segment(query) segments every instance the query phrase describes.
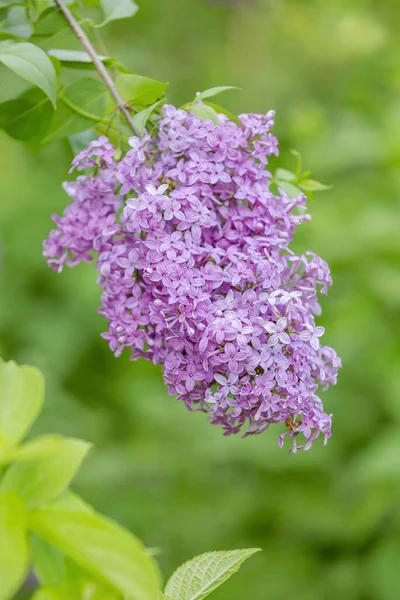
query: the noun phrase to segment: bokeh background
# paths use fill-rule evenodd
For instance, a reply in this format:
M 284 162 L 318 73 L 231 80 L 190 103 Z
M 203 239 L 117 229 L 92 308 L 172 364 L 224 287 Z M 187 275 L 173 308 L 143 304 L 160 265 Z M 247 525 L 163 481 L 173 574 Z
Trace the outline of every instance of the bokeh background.
M 191 99 L 196 91 L 227 83 L 243 88 L 217 99 L 234 112 L 277 110 L 275 131 L 280 139 L 282 167 L 292 168 L 291 148 L 297 148 L 315 178 L 334 185 L 333 189 L 308 202 L 314 219 L 300 228 L 295 246 L 317 252 L 331 264 L 334 281 L 329 297 L 322 299 L 326 343 L 335 347 L 344 360 L 338 386 L 324 395 L 327 410 L 334 413 L 334 435 L 326 448 L 317 443 L 310 452 L 292 456 L 277 448 L 278 427 L 252 439 L 228 438 L 208 424 L 204 415 L 189 412 L 166 393 L 158 368 L 143 362 L 131 363 L 126 355 L 116 360 L 100 337 L 105 325 L 97 310 L 99 297 L 94 266 L 88 265 L 58 275 L 49 271 L 41 254 L 41 244 L 51 226 L 50 213 L 62 211 L 67 199 L 60 187 L 72 160 L 68 148 L 60 143 L 33 157 L 18 143 L 0 134 L 1 178 L 0 227 L 0 355 L 41 367 L 47 379 L 47 402 L 37 430 L 83 437 L 96 445 L 77 479 L 76 490 L 103 512 L 125 524 L 150 546 L 160 548 L 159 560 L 166 575 L 182 561 L 206 550 L 256 546 L 264 549 L 214 595 L 215 600 L 281 600 L 296 596 L 297 600 L 398 600 L 400 585 L 400 115 L 400 4 L 398 0 L 143 0 L 136 18 L 109 26 L 105 32 L 107 44 L 114 54 L 136 72 L 171 82 L 169 98 L 179 104 Z

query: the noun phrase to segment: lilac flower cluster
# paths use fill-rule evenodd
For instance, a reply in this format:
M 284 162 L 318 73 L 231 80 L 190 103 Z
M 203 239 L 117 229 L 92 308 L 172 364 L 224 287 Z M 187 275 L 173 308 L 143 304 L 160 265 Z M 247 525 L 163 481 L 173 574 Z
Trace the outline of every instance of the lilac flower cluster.
M 331 434 L 331 415 L 326 414 L 317 392 L 336 382 L 340 360 L 333 349 L 319 343 L 325 328 L 315 325 L 314 315 L 320 315 L 317 292 L 326 293 L 332 279 L 326 262 L 311 252 L 298 256 L 288 248 L 297 225 L 310 218 L 305 212 L 305 196 L 290 199 L 281 189 L 278 194 L 270 190 L 271 176 L 266 167 L 269 155 L 278 153 L 276 139 L 270 132 L 275 112 L 240 115 L 240 126 L 219 114 L 217 124 L 165 104 L 155 137 L 130 138 L 131 149 L 117 162 L 114 148 L 104 136 L 91 144 L 73 160 L 73 169 L 94 168 L 94 176 L 82 176 L 64 186 L 72 201 L 61 217 L 53 217 L 57 227 L 45 243 L 45 255 L 55 271 L 96 257 L 102 294 L 101 312 L 108 321 L 108 332 L 103 334 L 116 356 L 129 347 L 132 360 L 142 357 L 161 364 L 168 389 L 191 409 L 206 410 L 212 423 L 221 425 L 227 434 L 243 431 L 245 435 L 259 433 L 273 423 L 285 423 L 287 431 L 278 439 L 281 446 L 286 435 L 292 438 L 293 450 L 308 449 L 321 433 L 327 441 Z M 300 432 L 305 440 L 300 447 L 297 443 Z

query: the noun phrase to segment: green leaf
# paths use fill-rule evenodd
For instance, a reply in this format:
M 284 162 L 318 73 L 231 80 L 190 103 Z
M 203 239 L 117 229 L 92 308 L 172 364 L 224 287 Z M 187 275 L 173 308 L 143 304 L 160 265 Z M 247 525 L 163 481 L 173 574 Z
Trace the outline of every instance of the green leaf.
M 98 136 L 94 130 L 90 129 L 91 130 L 83 131 L 68 138 L 68 140 L 74 157 L 83 150 L 87 148 L 92 141 L 97 140 Z
M 318 191 L 323 191 L 331 189 L 333 187 L 330 185 L 326 185 L 319 182 L 315 180 L 309 179 L 305 179 L 300 181 L 298 185 L 302 190 L 311 192 Z
M 15 492 L 9 492 L 0 496 L 0 600 L 10 600 L 18 590 L 24 581 L 28 568 L 28 547 L 26 537 L 26 512 L 21 498 Z
M 155 109 L 162 101 L 161 100 L 141 111 L 135 115 L 132 119 L 135 129 L 141 137 L 144 133 L 145 128 L 148 120 L 151 114 Z
M 75 600 L 75 599 L 62 596 L 61 596 L 54 590 L 47 588 L 44 588 L 37 590 L 32 597 L 31 600 Z
M 276 180 L 287 181 L 291 182 L 296 181 L 296 175 L 292 172 L 286 169 L 281 168 L 277 168 L 275 174 L 275 178 Z
M 37 12 L 38 18 L 45 11 L 49 8 L 53 7 L 54 5 L 54 0 L 36 0 L 35 4 Z
M 159 591 L 159 573 L 156 564 L 136 537 L 113 522 L 98 514 L 76 496 L 69 494 L 66 500 L 47 508 L 30 513 L 30 527 L 40 537 L 58 548 L 83 568 L 105 581 L 133 600 L 157 600 Z
M 223 107 L 220 106 L 214 103 L 208 102 L 204 102 L 204 104 L 211 107 L 218 114 L 223 114 L 227 116 L 230 120 L 234 122 L 238 125 L 241 126 L 242 124 L 239 118 L 234 114 Z
M 86 8 L 100 8 L 100 4 L 101 0 L 84 0 L 84 4 Z M 74 0 L 69 0 L 72 1 L 76 1 Z
M 55 436 L 44 436 L 26 444 L 17 452 L 16 460 L 7 470 L 0 483 L 0 491 L 15 490 L 21 495 L 30 509 L 39 507 L 57 498 L 69 485 L 78 470 L 90 447 L 89 444 L 80 440 Z
M 120 600 L 119 593 L 95 579 L 59 550 L 36 536 L 31 536 L 30 544 L 33 561 L 33 569 L 42 586 L 45 586 L 46 590 L 56 590 L 58 594 L 67 600 L 91 598 L 89 600 Z
M 0 41 L 7 40 L 19 41 L 22 39 L 15 35 L 12 33 L 4 31 L 0 31 Z
M 245 549 L 240 550 L 213 552 L 206 553 L 196 557 L 180 566 L 171 577 L 167 583 L 164 593 L 166 600 L 201 600 L 207 596 L 221 585 L 235 573 L 239 570 L 244 561 L 261 549 Z
M 3 8 L 13 6 L 22 5 L 24 4 L 24 0 L 0 0 L 0 9 Z
M 58 587 L 63 588 L 66 578 L 66 561 L 69 560 L 63 553 L 46 542 L 32 534 L 30 541 L 34 572 L 42 586 L 49 587 Z
M 0 62 L 12 70 L 18 75 L 41 89 L 50 99 L 55 108 L 56 103 L 56 76 L 54 67 L 50 59 L 45 52 L 36 46 L 30 43 L 20 42 L 0 42 Z
M 211 120 L 214 124 L 218 124 L 218 117 L 217 113 L 211 106 L 207 104 L 200 103 L 198 104 L 194 104 L 190 107 L 190 111 L 196 116 L 202 120 Z
M 104 15 L 104 21 L 97 27 L 102 27 L 111 21 L 133 17 L 139 9 L 138 5 L 132 0 L 101 0 L 101 5 Z
M 276 180 L 276 185 L 286 193 L 290 198 L 294 199 L 302 193 L 302 191 L 295 185 L 287 181 L 283 180 Z
M 62 62 L 85 63 L 92 63 L 92 60 L 90 56 L 87 52 L 78 50 L 60 49 L 50 49 L 47 54 L 55 57 Z M 103 61 L 108 57 L 98 55 L 98 58 Z
M 298 150 L 291 149 L 290 151 L 292 155 L 296 158 L 296 174 L 297 178 L 299 178 L 301 174 L 302 168 L 302 161 L 300 152 L 296 151 Z
M 115 83 L 117 89 L 125 102 L 147 106 L 153 104 L 163 97 L 169 84 L 166 82 L 160 82 L 143 76 L 132 74 L 123 74 L 118 76 Z
M 28 19 L 26 7 L 22 6 L 15 6 L 10 9 L 4 22 L 2 28 L 4 31 L 20 38 L 28 38 L 31 34 L 32 28 L 29 19 Z
M 218 86 L 216 87 L 210 88 L 202 92 L 197 93 L 196 95 L 196 99 L 203 99 L 201 100 L 215 96 L 225 91 L 233 89 L 241 89 L 235 86 Z
M 94 131 L 100 135 L 105 135 L 115 147 L 121 147 L 127 151 L 130 149 L 128 141 L 131 136 L 132 138 L 132 129 L 127 123 L 123 122 L 118 123 L 117 118 L 111 118 L 108 122 L 102 121 L 99 122 L 94 125 Z
M 60 12 L 58 8 L 46 8 L 41 14 L 34 26 L 34 37 L 45 37 L 54 36 L 55 33 L 61 30 L 68 28 L 68 24 Z
M 48 135 L 43 143 L 50 143 L 76 134 L 89 129 L 98 121 L 103 117 L 107 101 L 108 92 L 102 83 L 94 79 L 79 79 L 64 91 L 59 107 L 54 116 Z
M 49 99 L 42 91 L 37 88 L 33 88 L 24 93 L 18 98 L 0 104 L 0 128 L 4 129 L 10 137 L 18 140 L 34 142 L 38 142 L 45 136 L 53 117 L 53 110 Z
M 69 68 L 88 69 L 96 69 L 89 54 L 83 51 L 58 49 L 51 49 L 47 51 L 48 55 L 57 59 L 61 62 L 65 64 L 65 66 Z M 106 56 L 98 55 L 98 57 L 106 66 L 111 67 L 117 64 L 115 60 Z
M 86 587 L 82 588 L 78 595 L 64 594 L 58 587 L 54 588 L 42 588 L 36 591 L 30 600 L 109 600 L 121 600 L 121 596 L 115 592 L 99 588 L 96 583 L 89 582 Z
M 1 361 L 0 366 L 0 451 L 10 449 L 21 441 L 36 419 L 42 408 L 44 396 L 44 380 L 42 374 L 35 368 L 28 366 L 19 366 L 14 362 L 5 363 Z
M 76 43 L 76 39 L 66 20 L 62 15 L 58 8 L 54 7 L 55 8 L 48 8 L 40 14 L 39 18 L 35 24 L 33 35 L 30 40 L 33 43 L 37 45 L 47 52 L 51 49 L 61 47 L 67 47 L 72 44 Z

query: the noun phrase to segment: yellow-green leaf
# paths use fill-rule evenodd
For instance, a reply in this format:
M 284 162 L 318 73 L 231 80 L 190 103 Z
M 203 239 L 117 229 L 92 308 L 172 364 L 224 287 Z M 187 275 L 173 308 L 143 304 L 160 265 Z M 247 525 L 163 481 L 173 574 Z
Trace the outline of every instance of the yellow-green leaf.
M 322 183 L 312 179 L 303 179 L 298 183 L 299 187 L 305 191 L 311 191 L 309 192 L 320 191 L 325 191 L 331 189 L 332 187 L 331 185 L 327 185 L 323 184 Z
M 56 592 L 59 596 L 68 600 L 79 600 L 87 598 L 91 600 L 120 600 L 120 594 L 109 586 L 104 584 L 90 575 L 59 550 L 53 546 L 33 535 L 30 540 L 31 549 L 33 561 L 33 569 L 41 584 L 47 591 Z
M 50 507 L 30 513 L 30 527 L 40 537 L 58 548 L 83 568 L 113 586 L 132 600 L 157 600 L 160 587 L 159 573 L 155 562 L 138 539 L 129 532 L 112 521 L 101 516 L 70 493 L 66 499 Z
M 132 74 L 120 74 L 116 80 L 115 84 L 121 96 L 125 102 L 146 106 L 153 104 L 161 98 L 162 98 L 169 84 L 166 82 L 160 82 L 143 76 Z
M 32 600 L 79 600 L 77 599 L 68 597 L 60 595 L 58 592 L 50 588 L 41 588 L 35 592 L 31 599 Z
M 198 103 L 199 104 L 194 104 L 190 107 L 190 111 L 196 116 L 202 120 L 211 120 L 214 124 L 218 124 L 218 115 L 216 111 L 208 104 Z
M 135 129 L 139 135 L 143 135 L 148 120 L 151 114 L 155 109 L 161 102 L 160 100 L 152 105 L 141 111 L 135 115 L 132 119 Z
M 28 366 L 20 366 L 13 362 L 4 362 L 0 361 L 0 452 L 11 448 L 19 443 L 28 431 L 40 412 L 43 404 L 44 396 L 44 379 L 41 373 L 36 368 Z
M 241 128 L 242 124 L 239 118 L 234 114 L 223 107 L 220 106 L 214 103 L 206 101 L 204 104 L 211 107 L 218 114 L 222 114 L 226 115 L 229 119 L 235 123 Z
M 0 491 L 15 490 L 22 496 L 29 508 L 35 508 L 54 500 L 67 488 L 78 470 L 91 445 L 80 440 L 55 436 L 44 436 L 30 442 L 20 449 L 16 456 L 17 460 L 8 468 L 0 483 Z
M 28 568 L 28 548 L 26 536 L 26 514 L 24 505 L 22 499 L 14 492 L 8 492 L 4 494 L 0 494 L 0 600 L 10 600 L 18 590 L 24 581 Z

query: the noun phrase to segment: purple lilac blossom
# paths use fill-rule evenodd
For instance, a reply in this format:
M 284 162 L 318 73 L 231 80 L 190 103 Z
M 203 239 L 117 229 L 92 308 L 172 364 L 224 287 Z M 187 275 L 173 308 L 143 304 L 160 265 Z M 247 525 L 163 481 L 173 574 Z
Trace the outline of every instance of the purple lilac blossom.
M 288 431 L 278 438 L 281 446 L 286 436 L 292 437 L 292 452 L 309 448 L 318 437 L 330 438 L 332 416 L 325 412 L 317 391 L 335 383 L 341 362 L 332 348 L 320 344 L 324 328 L 315 324 L 315 315 L 319 316 L 318 290 L 325 294 L 332 280 L 327 263 L 310 251 L 297 257 L 289 247 L 297 225 L 311 217 L 304 212 L 306 199 L 303 194 L 292 200 L 281 190 L 275 194 L 270 187 L 271 174 L 266 168 L 269 155 L 278 153 L 276 139 L 270 132 L 275 113 L 240 115 L 241 127 L 219 114 L 217 124 L 199 119 L 191 113 L 164 105 L 156 137 L 130 138 L 131 149 L 117 162 L 115 150 L 107 138 L 101 137 L 73 160 L 73 169 L 95 168 L 95 176 L 82 176 L 64 186 L 72 201 L 61 217 L 53 217 L 57 226 L 43 246 L 50 266 L 56 270 L 96 258 L 102 292 L 100 311 L 108 321 L 108 331 L 103 335 L 117 357 L 128 347 L 132 360 L 143 358 L 161 364 L 168 389 L 190 409 L 206 411 L 212 424 L 220 425 L 226 433 L 257 434 L 272 424 L 285 423 Z M 299 433 L 305 440 L 298 446 Z

